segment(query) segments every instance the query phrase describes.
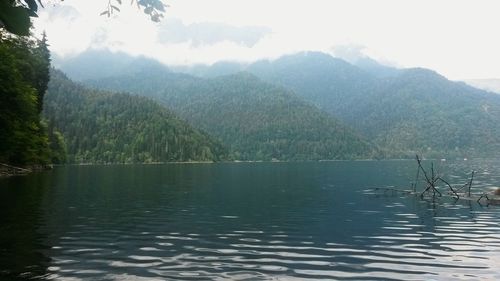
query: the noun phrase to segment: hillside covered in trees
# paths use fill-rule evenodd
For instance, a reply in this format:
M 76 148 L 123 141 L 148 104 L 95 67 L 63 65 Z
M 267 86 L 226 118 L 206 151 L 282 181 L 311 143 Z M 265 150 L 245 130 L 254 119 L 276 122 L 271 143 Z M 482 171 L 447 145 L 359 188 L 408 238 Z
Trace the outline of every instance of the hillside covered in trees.
M 319 53 L 303 53 L 287 56 L 271 62 L 267 61 L 258 62 L 249 66 L 248 70 L 266 80 L 271 81 L 293 90 L 304 99 L 313 103 L 323 110 L 338 118 L 387 151 L 387 157 L 413 156 L 416 152 L 430 157 L 490 157 L 498 154 L 500 134 L 500 96 L 471 87 L 461 82 L 453 82 L 433 71 L 420 68 L 395 70 L 389 73 L 385 68 L 382 78 L 373 75 L 374 67 L 369 72 L 330 56 Z
M 355 65 L 323 53 L 313 52 L 304 52 L 279 58 L 272 61 L 265 60 L 246 65 L 232 62 L 221 62 L 210 66 L 198 65 L 187 67 L 172 67 L 185 73 L 174 73 L 168 70 L 161 74 L 142 69 L 135 80 L 131 75 L 121 75 L 90 81 L 93 86 L 111 89 L 125 90 L 155 98 L 176 109 L 177 114 L 186 114 L 185 118 L 191 118 L 191 100 L 197 105 L 203 103 L 204 94 L 191 94 L 205 92 L 208 98 L 211 94 L 206 85 L 218 80 L 230 81 L 220 76 L 243 71 L 251 73 L 273 85 L 284 88 L 302 102 L 309 103 L 349 127 L 359 135 L 369 140 L 381 149 L 381 157 L 390 158 L 413 157 L 416 152 L 427 157 L 490 157 L 498 154 L 500 134 L 500 96 L 471 87 L 461 82 L 453 82 L 430 70 L 424 69 L 397 69 L 375 64 L 373 60 Z M 210 132 L 207 116 L 193 118 L 194 126 L 201 126 Z M 198 116 L 213 106 L 209 101 L 194 116 Z M 218 136 L 222 136 L 223 132 L 217 131 Z M 184 107 L 184 101 L 188 104 L 188 108 Z M 188 75 L 197 74 L 200 78 Z M 163 75 L 161 79 L 156 76 Z M 219 89 L 219 95 L 223 95 Z
M 92 88 L 131 93 L 140 97 L 88 89 L 69 80 L 61 73 L 55 72 L 47 95 L 46 122 L 38 122 L 39 138 L 24 139 L 28 142 L 37 142 L 50 149 L 46 151 L 18 148 L 38 157 L 43 156 L 45 162 L 63 162 L 66 148 L 69 161 L 75 163 L 113 163 L 181 161 L 254 160 L 300 160 L 390 158 L 411 157 L 416 153 L 429 157 L 489 157 L 498 155 L 500 134 L 500 96 L 471 87 L 463 83 L 450 81 L 435 72 L 424 69 L 396 69 L 385 66 L 377 66 L 374 61 L 360 65 L 354 65 L 322 53 L 308 52 L 285 56 L 273 61 L 259 61 L 248 65 L 230 62 L 221 62 L 210 66 L 176 67 L 172 68 L 186 73 L 175 72 L 155 61 L 107 52 L 100 55 L 95 51 L 59 63 L 78 79 L 95 78 L 83 82 Z M 26 102 L 25 106 L 41 109 L 35 103 Z M 14 76 L 7 82 L 16 81 Z M 30 43 L 33 51 L 36 44 Z M 6 112 L 15 107 L 6 108 Z
M 416 153 L 432 157 L 490 157 L 499 155 L 500 124 L 500 96 L 471 87 L 461 82 L 451 81 L 433 71 L 421 68 L 407 69 L 398 69 L 381 65 L 368 58 L 361 59 L 354 65 L 324 53 L 314 52 L 305 52 L 284 56 L 272 61 L 264 60 L 247 65 L 228 62 L 223 62 L 208 66 L 177 67 L 178 70 L 203 77 L 216 77 L 222 73 L 226 74 L 245 70 L 267 81 L 287 88 L 293 91 L 304 100 L 312 103 L 322 110 L 337 118 L 384 149 L 386 158 L 411 157 Z
M 107 78 L 87 83 L 95 87 L 111 90 L 126 91 L 158 100 L 197 127 L 220 139 L 231 149 L 233 158 L 239 160 L 302 160 L 371 158 L 377 155 L 378 150 L 351 130 L 314 106 L 304 101 L 289 90 L 262 81 L 253 75 L 244 73 L 212 79 L 202 79 L 179 73 L 166 72 L 139 72 L 132 75 Z
M 71 81 L 61 71 L 53 70 L 51 74 L 51 78 L 45 100 L 44 115 L 50 125 L 62 133 L 66 143 L 68 159 L 68 163 L 143 163 L 177 161 L 216 161 L 227 158 L 227 152 L 220 143 L 204 133 L 194 129 L 165 108 L 148 99 L 130 95 L 90 90 Z

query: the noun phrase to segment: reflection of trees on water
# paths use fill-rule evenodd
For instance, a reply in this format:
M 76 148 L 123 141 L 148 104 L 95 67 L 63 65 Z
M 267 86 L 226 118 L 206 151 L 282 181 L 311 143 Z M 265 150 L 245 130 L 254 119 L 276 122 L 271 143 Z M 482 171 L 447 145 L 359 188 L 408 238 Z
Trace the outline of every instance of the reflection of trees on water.
M 48 239 L 47 234 L 42 231 L 44 217 L 42 205 L 53 178 L 50 173 L 39 173 L 26 176 L 0 179 L 0 279 L 5 278 L 9 280 L 14 280 L 31 279 L 43 276 L 47 274 L 47 269 L 50 259 L 45 253 L 51 248 L 47 243 Z

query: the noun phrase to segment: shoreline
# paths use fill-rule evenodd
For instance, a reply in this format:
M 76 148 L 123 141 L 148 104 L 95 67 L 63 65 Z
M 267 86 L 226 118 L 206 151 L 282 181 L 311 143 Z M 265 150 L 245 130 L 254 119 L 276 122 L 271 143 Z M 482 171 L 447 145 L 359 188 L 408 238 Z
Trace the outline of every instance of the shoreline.
M 21 176 L 28 175 L 34 172 L 38 172 L 42 171 L 51 170 L 55 167 L 66 166 L 97 166 L 130 165 L 162 165 L 185 164 L 226 164 L 231 163 L 235 164 L 242 163 L 290 163 L 307 162 L 311 163 L 332 162 L 360 162 L 383 161 L 414 161 L 414 159 L 406 158 L 390 158 L 386 159 L 337 159 L 335 160 L 331 159 L 309 160 L 243 160 L 221 161 L 193 161 L 163 162 L 141 163 L 76 163 L 58 164 L 38 165 L 34 165 L 22 167 L 18 167 L 0 162 L 0 178 L 4 178 L 14 176 Z M 450 159 L 449 161 L 464 161 L 477 159 L 490 160 L 494 160 L 499 158 L 473 158 L 469 159 Z M 437 159 L 429 158 L 425 161 L 447 161 L 443 159 Z
M 22 176 L 30 174 L 34 172 L 37 172 L 46 170 L 50 170 L 54 167 L 51 164 L 47 165 L 34 165 L 23 167 L 19 167 L 3 163 L 0 163 L 0 178 L 2 178 L 14 176 Z

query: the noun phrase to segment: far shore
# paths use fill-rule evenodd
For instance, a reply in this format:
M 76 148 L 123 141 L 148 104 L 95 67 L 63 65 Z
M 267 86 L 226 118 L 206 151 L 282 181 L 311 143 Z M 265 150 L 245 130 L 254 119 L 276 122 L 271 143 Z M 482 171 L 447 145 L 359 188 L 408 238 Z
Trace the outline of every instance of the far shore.
M 283 163 L 316 162 L 360 162 L 364 161 L 368 162 L 373 161 L 415 161 L 411 158 L 389 158 L 387 159 L 331 159 L 309 160 L 279 160 L 275 159 L 269 160 L 243 160 L 221 161 L 183 161 L 161 162 L 135 163 L 78 163 L 52 164 L 43 166 L 39 165 L 35 165 L 24 167 L 16 167 L 8 164 L 0 163 L 0 178 L 14 176 L 18 176 L 31 174 L 32 172 L 36 172 L 53 169 L 53 167 L 70 166 L 102 166 L 125 165 L 160 165 L 183 164 L 209 164 L 232 163 Z M 477 159 L 481 159 L 485 160 L 489 159 L 493 160 L 498 158 L 473 158 L 455 159 L 433 158 L 428 158 L 424 161 L 465 161 Z

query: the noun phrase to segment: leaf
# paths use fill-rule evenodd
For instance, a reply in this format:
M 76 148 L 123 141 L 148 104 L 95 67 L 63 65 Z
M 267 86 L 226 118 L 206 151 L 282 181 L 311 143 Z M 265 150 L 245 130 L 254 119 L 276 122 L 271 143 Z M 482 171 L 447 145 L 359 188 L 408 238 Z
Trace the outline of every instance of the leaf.
M 6 1 L 0 1 L 0 20 L 4 26 L 7 31 L 17 35 L 24 36 L 29 35 L 29 30 L 31 26 L 30 15 L 30 10 L 27 8 L 18 6 L 14 7 L 10 6 Z
M 29 9 L 32 13 L 36 15 L 37 9 L 38 11 L 38 6 L 35 0 L 25 0 L 26 4 L 27 4 Z
M 120 9 L 117 7 L 113 5 L 111 5 L 111 8 L 119 12 L 120 12 Z
M 156 10 L 163 12 L 165 11 L 165 6 L 162 2 L 158 0 L 158 1 L 153 2 L 153 5 Z
M 110 16 L 110 12 L 108 11 L 104 11 L 100 13 L 100 16 L 105 15 L 107 15 L 109 17 Z
M 115 0 L 121 5 L 122 4 L 122 0 Z
M 144 13 L 149 14 L 151 14 L 153 11 L 154 10 L 153 7 L 149 7 L 151 6 L 147 7 L 144 9 Z

